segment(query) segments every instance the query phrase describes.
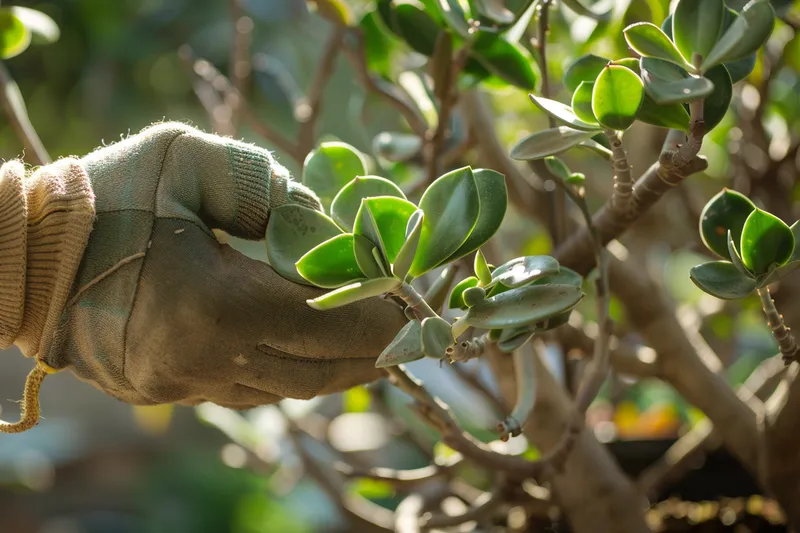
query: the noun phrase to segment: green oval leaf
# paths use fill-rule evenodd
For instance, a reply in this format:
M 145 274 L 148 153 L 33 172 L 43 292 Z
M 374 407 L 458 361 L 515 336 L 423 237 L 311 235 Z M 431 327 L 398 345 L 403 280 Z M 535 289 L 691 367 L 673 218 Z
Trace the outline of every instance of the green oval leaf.
M 590 18 L 597 21 L 606 21 L 609 17 L 611 10 L 599 12 L 592 9 L 583 4 L 580 0 L 562 0 L 562 3 L 571 10 L 575 12 L 576 14 Z
M 703 291 L 720 299 L 731 300 L 745 298 L 755 290 L 756 284 L 754 279 L 744 276 L 733 264 L 727 261 L 712 261 L 693 267 L 690 271 L 690 279 Z
M 354 234 L 362 235 L 374 243 L 387 265 L 394 262 L 406 239 L 406 228 L 411 215 L 418 209 L 415 205 L 401 198 L 388 196 L 367 198 L 363 200 L 354 227 Z
M 738 251 L 734 240 L 729 229 L 727 236 L 727 243 L 729 256 L 732 263 L 737 269 L 741 273 L 747 277 L 753 277 L 752 273 L 750 272 L 744 264 Z
M 450 295 L 448 306 L 452 309 L 466 309 L 467 307 L 463 299 L 463 293 L 468 289 L 478 287 L 479 281 L 477 277 L 471 276 L 460 281 L 453 289 Z
M 714 89 L 710 95 L 704 99 L 704 119 L 708 132 L 720 123 L 729 109 L 733 93 L 732 82 L 731 78 L 724 65 L 719 65 L 706 72 L 704 76 L 713 83 Z
M 517 160 L 535 160 L 561 153 L 592 138 L 597 133 L 575 130 L 562 125 L 556 128 L 540 131 L 526 137 L 514 146 L 510 153 L 511 158 Z
M 471 27 L 467 21 L 472 19 L 472 15 L 468 8 L 466 10 L 459 0 L 438 0 L 437 5 L 447 25 L 458 33 L 463 38 L 469 38 Z
M 393 276 L 405 281 L 417 250 L 421 234 L 422 226 L 424 215 L 423 211 L 418 209 L 411 216 L 408 221 L 406 229 L 406 239 L 398 252 L 392 267 Z
M 566 87 L 570 92 L 574 92 L 582 82 L 594 82 L 598 76 L 610 61 L 609 59 L 591 54 L 586 54 L 578 59 L 569 66 L 565 72 L 564 77 L 564 83 Z
M 470 326 L 487 329 L 501 329 L 525 326 L 565 312 L 578 304 L 583 297 L 583 293 L 580 289 L 570 285 L 526 285 L 494 296 L 477 305 L 470 307 L 462 320 Z
M 737 60 L 753 54 L 765 43 L 772 31 L 775 21 L 774 11 L 768 0 L 752 0 L 746 5 L 738 16 L 717 42 L 702 63 L 702 68 L 706 70 L 720 63 Z
M 376 259 L 374 250 L 378 250 L 373 242 L 361 235 L 354 235 L 353 246 L 356 261 L 360 270 L 368 278 L 376 278 L 387 277 L 387 273 L 384 270 L 385 266 L 382 263 L 382 259 L 379 253 Z
M 501 0 L 473 0 L 476 6 L 478 11 L 494 22 L 503 25 L 508 25 L 513 24 L 516 15 L 506 7 Z
M 508 198 L 505 176 L 495 171 L 487 169 L 477 169 L 472 171 L 480 202 L 479 214 L 478 219 L 468 238 L 445 262 L 451 262 L 461 258 L 475 251 L 491 239 L 499 229 L 504 219 L 507 210 Z
M 485 300 L 487 294 L 484 288 L 480 287 L 468 287 L 463 292 L 462 297 L 464 304 L 467 308 L 471 307 Z
M 689 77 L 689 73 L 683 68 L 673 63 L 659 59 L 650 57 L 644 57 L 639 60 L 640 66 L 640 72 L 643 78 L 646 77 L 650 79 L 658 79 L 665 82 L 679 82 Z
M 640 78 L 631 70 L 623 66 L 609 65 L 601 72 L 597 79 L 593 90 L 592 103 L 593 112 L 599 123 L 606 127 L 616 130 L 625 130 L 633 123 L 642 101 L 644 94 L 643 84 Z
M 327 216 L 315 210 L 295 204 L 287 204 L 271 210 L 266 233 L 267 255 L 271 266 L 283 277 L 298 283 L 307 285 L 310 283 L 298 273 L 295 264 L 300 258 L 317 245 L 337 235 L 342 233 L 339 227 Z
M 573 111 L 578 118 L 588 124 L 597 124 L 597 120 L 592 109 L 592 95 L 594 87 L 594 82 L 581 82 L 573 94 L 571 105 Z
M 295 265 L 298 272 L 307 280 L 318 287 L 327 288 L 337 288 L 348 284 L 365 277 L 359 266 L 354 253 L 354 239 L 352 234 L 341 234 L 321 243 L 302 256 Z
M 497 346 L 502 353 L 511 353 L 520 348 L 528 342 L 535 336 L 535 332 L 526 329 L 522 332 L 510 337 L 511 338 L 501 339 L 497 344 Z
M 723 0 L 680 0 L 674 10 L 672 22 L 672 32 L 675 45 L 687 62 L 691 65 L 694 52 L 705 58 L 714 47 L 721 34 L 725 15 L 725 5 Z
M 731 259 L 728 252 L 727 239 L 728 230 L 730 231 L 735 242 L 740 242 L 743 228 L 746 220 L 757 207 L 745 196 L 735 191 L 726 188 L 710 199 L 703 209 L 700 219 L 700 233 L 702 241 L 710 251 L 725 259 Z
M 642 77 L 644 81 L 644 86 L 647 93 L 657 105 L 666 105 L 674 103 L 688 102 L 704 98 L 710 95 L 714 90 L 714 85 L 710 80 L 704 77 L 688 77 L 678 81 L 669 82 L 656 77 L 652 77 L 644 73 Z
M 0 59 L 9 59 L 18 55 L 25 51 L 31 43 L 31 33 L 25 25 L 11 9 L 7 8 L 0 8 Z
M 472 45 L 471 54 L 483 67 L 495 76 L 515 86 L 532 92 L 536 88 L 537 74 L 533 67 L 535 63 L 528 53 L 518 45 L 505 41 L 501 36 L 487 32 L 479 32 Z
M 687 63 L 681 55 L 679 51 L 665 33 L 657 26 L 651 23 L 645 22 L 641 22 L 630 25 L 623 30 L 625 38 L 630 48 L 643 57 L 652 57 L 661 59 L 675 63 L 679 65 L 687 65 Z
M 538 285 L 544 285 L 548 284 L 555 285 L 571 285 L 577 288 L 581 288 L 583 283 L 583 278 L 575 271 L 562 265 L 559 269 L 557 273 L 544 276 L 533 281 L 532 283 Z
M 428 357 L 437 359 L 441 359 L 445 357 L 447 348 L 453 344 L 454 342 L 450 323 L 440 317 L 436 316 L 434 317 L 428 317 L 423 320 L 421 326 L 421 343 L 423 353 Z
M 723 64 L 728 71 L 731 77 L 732 83 L 737 83 L 747 78 L 751 74 L 755 67 L 757 62 L 757 54 L 752 54 L 736 61 L 728 62 Z
M 381 368 L 403 364 L 424 358 L 421 342 L 421 324 L 419 320 L 412 320 L 404 326 L 387 347 L 383 351 L 375 363 L 375 368 Z
M 543 98 L 530 94 L 529 96 L 531 100 L 535 105 L 549 116 L 562 123 L 576 130 L 591 131 L 597 131 L 602 128 L 596 123 L 585 122 L 578 117 L 571 107 L 556 101 Z
M 573 174 L 566 164 L 559 158 L 554 156 L 544 158 L 545 165 L 550 172 L 550 173 L 564 181 L 569 181 Z
M 678 103 L 667 105 L 657 105 L 648 94 L 645 94 L 640 108 L 636 115 L 636 119 L 642 122 L 656 126 L 661 127 L 681 130 L 687 132 L 689 131 L 690 119 L 689 113 L 683 105 Z
M 397 162 L 406 161 L 414 157 L 420 153 L 423 143 L 418 135 L 409 133 L 387 132 L 382 132 L 373 139 L 373 148 L 376 154 L 390 162 Z
M 478 250 L 474 259 L 474 271 L 476 276 L 482 285 L 488 285 L 492 280 L 492 274 L 484 257 L 480 250 Z
M 49 16 L 41 11 L 20 6 L 13 6 L 9 8 L 12 12 L 23 24 L 31 34 L 31 40 L 32 44 L 51 44 L 57 42 L 60 37 L 60 29 L 54 20 Z
M 334 221 L 346 231 L 352 231 L 362 200 L 366 198 L 382 196 L 391 196 L 406 199 L 405 195 L 399 187 L 388 179 L 376 176 L 359 176 L 348 183 L 336 194 L 331 205 L 331 214 Z
M 426 56 L 432 56 L 436 46 L 436 41 L 440 30 L 435 20 L 424 10 L 411 3 L 394 4 L 394 22 L 400 34 L 413 50 Z
M 794 235 L 788 225 L 778 218 L 767 212 L 756 208 L 748 217 L 744 224 L 741 236 L 741 252 L 742 260 L 746 267 L 756 275 L 766 274 L 772 265 L 783 266 L 791 257 L 795 246 Z
M 429 186 L 421 198 L 419 206 L 425 213 L 417 252 L 409 273 L 416 278 L 436 267 L 453 254 L 466 240 L 475 227 L 479 216 L 480 202 L 478 191 L 472 171 L 469 166 L 449 172 L 440 177 Z
M 391 278 L 378 278 L 354 283 L 334 290 L 314 299 L 307 300 L 307 304 L 313 308 L 319 310 L 326 310 L 351 304 L 357 301 L 372 297 L 376 297 L 395 290 L 399 287 L 400 283 L 397 279 Z
M 316 192 L 326 209 L 330 206 L 332 201 L 339 190 L 356 176 L 362 176 L 366 174 L 366 163 L 361 153 L 349 144 L 338 142 L 324 142 L 318 148 L 309 153 L 305 160 L 301 182 Z
M 560 267 L 558 261 L 549 256 L 526 256 L 513 259 L 498 267 L 492 272 L 490 283 L 485 284 L 487 289 L 498 284 L 502 284 L 509 288 L 515 288 L 524 285 L 544 276 L 550 276 L 559 272 Z

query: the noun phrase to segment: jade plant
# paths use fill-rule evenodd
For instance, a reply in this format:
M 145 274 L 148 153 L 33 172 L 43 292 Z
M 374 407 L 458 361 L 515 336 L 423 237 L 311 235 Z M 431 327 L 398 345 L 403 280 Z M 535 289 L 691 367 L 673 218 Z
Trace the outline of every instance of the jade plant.
M 516 257 L 497 267 L 488 265 L 480 248 L 497 232 L 507 211 L 507 192 L 504 176 L 492 170 L 463 167 L 446 173 L 434 180 L 423 192 L 418 204 L 412 203 L 395 183 L 380 176 L 366 175 L 361 154 L 354 148 L 342 143 L 324 143 L 306 159 L 303 172 L 305 183 L 314 184 L 319 168 L 328 169 L 328 176 L 340 181 L 350 178 L 337 192 L 324 184 L 318 187 L 326 213 L 297 205 L 285 205 L 272 212 L 266 235 L 268 257 L 273 267 L 282 275 L 297 282 L 332 290 L 306 303 L 321 312 L 367 298 L 395 295 L 406 302 L 409 320 L 376 361 L 378 367 L 397 365 L 426 357 L 467 359 L 466 351 L 482 340 L 459 340 L 469 328 L 485 330 L 487 337 L 509 353 L 520 347 L 536 333 L 565 324 L 571 311 L 583 298 L 581 277 L 549 256 Z M 437 268 L 472 258 L 473 275 L 457 283 L 450 294 L 449 307 L 461 313 L 452 324 L 439 315 L 413 287 L 414 280 Z

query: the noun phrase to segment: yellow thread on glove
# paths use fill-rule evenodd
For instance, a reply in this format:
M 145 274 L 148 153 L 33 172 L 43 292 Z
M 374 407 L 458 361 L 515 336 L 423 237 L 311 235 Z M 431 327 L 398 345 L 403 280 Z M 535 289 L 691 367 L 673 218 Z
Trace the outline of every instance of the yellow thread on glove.
M 52 367 L 43 361 L 37 358 L 36 364 L 26 379 L 23 396 L 20 420 L 14 423 L 0 421 L 0 432 L 7 433 L 20 433 L 28 430 L 34 427 L 38 424 L 40 412 L 39 397 L 39 393 L 43 380 L 49 374 L 57 373 L 59 370 Z

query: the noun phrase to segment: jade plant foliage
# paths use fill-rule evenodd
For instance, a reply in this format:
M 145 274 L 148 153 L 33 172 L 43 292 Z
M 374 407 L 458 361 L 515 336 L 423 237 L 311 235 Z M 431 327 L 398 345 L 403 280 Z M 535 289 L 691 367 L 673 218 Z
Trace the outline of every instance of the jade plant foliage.
M 716 127 L 728 111 L 733 95 L 733 85 L 745 79 L 755 67 L 758 49 L 765 43 L 775 25 L 775 14 L 769 0 L 752 0 L 738 12 L 731 9 L 721 0 L 681 0 L 660 27 L 648 22 L 636 22 L 622 30 L 628 46 L 638 57 L 608 58 L 589 53 L 571 62 L 564 75 L 564 85 L 572 93 L 571 102 L 565 103 L 530 94 L 532 102 L 555 121 L 556 127 L 534 133 L 519 142 L 510 153 L 516 160 L 536 160 L 555 155 L 577 146 L 597 148 L 593 141 L 606 145 L 602 131 L 624 132 L 637 121 L 656 126 L 690 132 L 690 106 L 692 102 L 702 102 L 704 129 L 709 131 Z
M 800 265 L 800 254 L 796 245 L 800 238 L 800 221 L 790 226 L 772 214 L 755 206 L 749 198 L 733 190 L 724 189 L 706 204 L 700 220 L 700 235 L 707 248 L 722 259 L 704 263 L 693 268 L 690 273 L 691 280 L 705 292 L 721 299 L 736 299 L 745 298 L 755 291 L 781 279 Z
M 297 205 L 283 205 L 272 212 L 266 234 L 267 252 L 271 265 L 285 278 L 331 291 L 307 302 L 311 307 L 323 311 L 391 293 L 408 301 L 411 319 L 377 361 L 378 366 L 402 363 L 425 357 L 445 358 L 460 335 L 470 328 L 483 329 L 504 351 L 513 351 L 537 333 L 565 324 L 572 309 L 583 299 L 582 278 L 549 256 L 516 257 L 497 267 L 488 265 L 480 249 L 498 231 L 507 211 L 507 192 L 504 176 L 490 169 L 457 168 L 438 177 L 426 188 L 417 205 L 409 200 L 396 184 L 380 176 L 366 175 L 363 156 L 353 146 L 338 143 L 323 143 L 304 161 L 304 182 L 320 193 L 326 213 Z M 471 257 L 474 275 L 461 280 L 450 293 L 449 306 L 463 313 L 452 325 L 425 304 L 423 313 L 412 282 L 434 269 Z

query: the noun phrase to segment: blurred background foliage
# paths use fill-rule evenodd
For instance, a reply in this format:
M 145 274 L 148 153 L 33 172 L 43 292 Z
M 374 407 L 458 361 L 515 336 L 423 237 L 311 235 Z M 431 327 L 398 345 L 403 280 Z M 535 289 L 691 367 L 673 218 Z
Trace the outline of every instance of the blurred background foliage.
M 0 438 L 0 530 L 16 533 L 105 533 L 144 532 L 241 533 L 346 531 L 332 497 L 301 472 L 303 459 L 287 439 L 287 423 L 274 406 L 239 414 L 216 407 L 131 409 L 60 373 L 44 386 L 44 423 L 26 435 Z M 60 24 L 61 38 L 56 45 L 36 46 L 5 63 L 24 95 L 31 120 L 52 157 L 79 155 L 161 120 L 182 120 L 210 131 L 213 124 L 193 90 L 191 73 L 179 52 L 184 45 L 219 69 L 228 73 L 234 32 L 230 3 L 222 0 L 18 0 L 12 4 L 44 10 Z M 739 302 L 721 302 L 702 293 L 688 279 L 688 270 L 703 259 L 696 228 L 697 212 L 723 186 L 747 182 L 753 200 L 761 203 L 777 192 L 750 180 L 790 152 L 800 135 L 800 40 L 789 22 L 800 20 L 800 2 L 774 2 L 784 13 L 748 80 L 735 86 L 734 101 L 724 121 L 708 136 L 701 152 L 709 158 L 709 171 L 691 177 L 684 187 L 667 195 L 614 250 L 615 254 L 640 253 L 641 263 L 671 294 L 688 320 L 700 320 L 702 333 L 727 366 L 727 379 L 736 386 L 776 350 L 755 297 Z M 408 408 L 408 397 L 391 387 L 371 386 L 308 402 L 285 402 L 284 409 L 312 436 L 327 436 L 332 448 L 307 446 L 314 459 L 331 463 L 342 457 L 353 463 L 405 468 L 424 467 L 432 453 L 445 459 L 451 453 Z M 294 139 L 306 89 L 313 78 L 331 27 L 301 0 L 242 0 L 242 10 L 252 25 L 252 72 L 245 89 L 250 106 L 259 119 Z M 373 171 L 409 185 L 421 174 L 415 165 L 385 157 L 399 145 L 385 142 L 408 130 L 396 112 L 361 86 L 350 64 L 341 57 L 325 93 L 319 140 L 340 139 L 372 156 Z M 602 441 L 675 439 L 703 417 L 663 383 L 613 376 L 588 415 Z M 569 101 L 560 81 L 571 59 L 588 52 L 615 58 L 629 56 L 621 29 L 633 21 L 648 20 L 660 25 L 668 12 L 668 0 L 614 0 L 611 19 L 602 24 L 564 9 L 551 10 L 548 56 L 554 99 Z M 463 387 L 452 369 L 440 369 L 435 362 L 419 361 L 409 367 L 453 407 L 458 419 L 478 437 L 489 443 L 499 411 L 472 389 Z M 368 0 L 348 1 L 366 33 L 371 70 L 397 80 L 423 63 L 401 40 L 385 31 Z M 527 134 L 547 127 L 547 117 L 529 103 L 527 92 L 494 79 L 482 85 L 491 94 L 499 139 L 508 148 Z M 511 209 L 494 246 L 503 257 L 550 253 L 553 243 L 545 230 Z M 660 151 L 664 131 L 637 123 L 625 137 L 635 175 L 650 165 Z M 591 207 L 597 209 L 611 191 L 611 173 L 587 152 L 567 156 L 571 169 L 586 173 Z M 14 349 L 6 351 L 0 381 L 3 398 L 16 397 L 29 365 Z M 796 165 L 777 180 L 778 193 L 787 199 L 780 215 L 790 224 L 800 216 Z M 349 483 L 347 488 L 390 510 L 400 502 L 392 486 L 364 480 Z M 21 156 L 23 148 L 6 120 L 0 120 L 0 159 Z M 559 378 L 567 381 L 572 358 L 553 350 L 550 367 Z M 537 455 L 520 437 L 506 444 L 492 441 L 508 453 Z M 763 116 L 766 144 L 753 143 L 753 115 Z M 465 365 L 489 390 L 496 390 L 483 366 Z M 232 241 L 244 253 L 263 258 L 263 245 Z M 485 490 L 493 481 L 477 470 L 463 476 Z M 275 149 L 244 124 L 237 133 L 245 139 Z M 612 314 L 621 333 L 627 329 L 620 303 L 612 300 Z M 301 170 L 298 163 L 279 151 L 276 156 L 297 176 Z M 591 297 L 578 310 L 585 321 L 593 321 Z M 16 417 L 17 405 L 3 401 L 4 417 Z M 377 415 L 387 410 L 396 416 L 397 423 Z

